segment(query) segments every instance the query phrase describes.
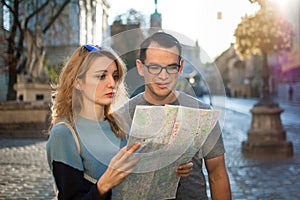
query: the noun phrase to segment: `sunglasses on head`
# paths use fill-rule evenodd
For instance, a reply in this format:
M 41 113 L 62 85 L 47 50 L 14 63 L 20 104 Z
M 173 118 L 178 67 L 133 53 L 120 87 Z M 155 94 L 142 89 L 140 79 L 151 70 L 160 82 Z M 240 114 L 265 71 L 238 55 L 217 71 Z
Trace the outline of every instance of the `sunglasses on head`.
M 93 45 L 87 44 L 88 45 L 84 45 L 84 49 L 85 48 L 90 51 L 97 51 L 101 50 L 101 47 L 97 45 Z

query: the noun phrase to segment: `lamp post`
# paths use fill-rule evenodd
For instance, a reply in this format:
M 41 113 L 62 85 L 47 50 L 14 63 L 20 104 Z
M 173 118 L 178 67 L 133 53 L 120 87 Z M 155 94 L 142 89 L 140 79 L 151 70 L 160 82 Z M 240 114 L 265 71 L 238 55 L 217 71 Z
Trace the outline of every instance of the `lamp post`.
M 268 57 L 269 53 L 283 50 L 287 50 L 291 49 L 293 33 L 291 26 L 285 21 L 279 17 L 274 5 L 267 0 L 248 0 L 252 3 L 259 3 L 261 9 L 252 16 L 245 16 L 235 31 L 236 43 L 235 42 L 236 51 L 242 59 L 250 56 L 254 54 L 259 54 L 262 58 L 262 75 L 263 83 L 262 94 L 259 100 L 250 111 L 252 114 L 252 119 L 251 126 L 248 132 L 248 136 L 247 141 L 242 141 L 242 151 L 245 155 L 253 157 L 268 157 L 273 156 L 288 157 L 293 155 L 293 146 L 291 142 L 286 140 L 286 133 L 281 121 L 280 115 L 284 110 L 275 102 L 270 93 L 269 86 L 269 79 L 270 73 L 268 61 Z
M 293 146 L 291 142 L 286 140 L 286 133 L 281 121 L 280 115 L 284 110 L 280 108 L 277 102 L 275 102 L 270 93 L 269 88 L 269 68 L 266 54 L 262 54 L 263 65 L 262 74 L 263 82 L 262 95 L 259 100 L 250 111 L 251 111 L 252 115 L 252 119 L 251 126 L 248 132 L 248 140 L 242 142 L 242 151 L 244 155 L 254 157 L 268 157 L 273 156 L 284 157 L 288 157 L 293 155 Z

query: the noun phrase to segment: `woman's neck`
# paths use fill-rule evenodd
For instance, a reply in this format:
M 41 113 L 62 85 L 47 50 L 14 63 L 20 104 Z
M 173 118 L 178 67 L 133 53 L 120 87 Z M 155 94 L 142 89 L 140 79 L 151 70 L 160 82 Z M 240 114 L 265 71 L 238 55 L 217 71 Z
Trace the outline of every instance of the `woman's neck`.
M 83 109 L 82 110 L 79 114 L 81 116 L 85 118 L 97 121 L 104 121 L 105 119 L 104 110 L 104 106 L 94 106 L 96 107 L 85 109 L 87 108 Z

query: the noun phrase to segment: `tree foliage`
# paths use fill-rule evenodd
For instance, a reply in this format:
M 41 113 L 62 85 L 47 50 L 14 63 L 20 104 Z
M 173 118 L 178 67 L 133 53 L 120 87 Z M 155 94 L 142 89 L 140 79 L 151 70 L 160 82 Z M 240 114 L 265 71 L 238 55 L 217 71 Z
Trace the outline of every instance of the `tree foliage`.
M 261 8 L 254 15 L 248 16 L 247 15 L 243 17 L 241 23 L 237 27 L 235 31 L 234 35 L 236 39 L 235 47 L 236 51 L 242 59 L 250 56 L 254 54 L 264 54 L 268 55 L 269 53 L 276 52 L 284 50 L 291 50 L 292 44 L 294 34 L 292 26 L 281 16 L 279 11 L 275 4 L 268 0 L 248 0 L 252 3 L 258 3 Z

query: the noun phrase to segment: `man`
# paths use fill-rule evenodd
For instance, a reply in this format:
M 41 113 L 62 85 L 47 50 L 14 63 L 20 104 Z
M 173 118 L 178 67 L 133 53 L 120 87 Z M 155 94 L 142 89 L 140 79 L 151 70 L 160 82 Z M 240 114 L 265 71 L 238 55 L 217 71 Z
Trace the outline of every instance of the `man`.
M 176 38 L 164 32 L 157 32 L 152 35 L 143 41 L 140 47 L 140 52 L 139 59 L 136 60 L 136 64 L 139 74 L 145 78 L 145 91 L 132 98 L 124 105 L 125 111 L 130 116 L 125 116 L 126 120 L 132 119 L 136 105 L 163 105 L 168 104 L 175 105 L 179 105 L 197 108 L 210 109 L 209 106 L 190 96 L 181 92 L 175 90 L 179 75 L 182 73 L 184 60 L 181 57 L 182 47 Z M 208 173 L 211 195 L 212 199 L 231 199 L 231 193 L 228 175 L 225 166 L 224 155 L 225 151 L 220 128 L 218 123 L 214 128 L 201 150 L 192 158 L 193 168 L 188 176 L 180 179 L 179 185 L 177 190 L 176 199 L 208 199 L 206 191 L 206 184 L 205 177 L 202 171 L 202 161 L 204 156 L 205 165 Z

